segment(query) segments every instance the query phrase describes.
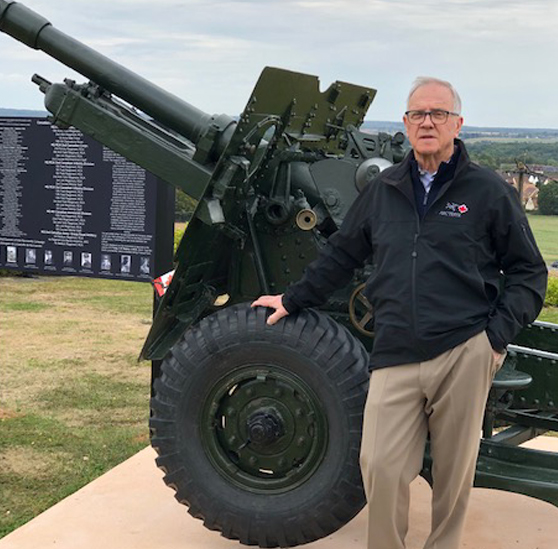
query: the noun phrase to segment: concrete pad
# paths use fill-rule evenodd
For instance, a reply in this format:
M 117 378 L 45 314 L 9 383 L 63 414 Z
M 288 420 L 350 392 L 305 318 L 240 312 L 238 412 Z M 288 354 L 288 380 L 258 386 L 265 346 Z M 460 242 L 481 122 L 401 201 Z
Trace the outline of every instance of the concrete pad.
M 155 453 L 151 448 L 147 448 L 43 513 L 22 527 L 0 540 L 0 549 L 129 549 L 231 549 L 240 545 L 204 528 L 201 522 L 193 518 L 174 500 L 172 490 L 164 485 L 161 473 L 154 464 Z M 474 489 L 472 497 L 466 531 L 461 547 L 465 549 L 556 549 L 558 545 L 558 509 L 549 504 L 520 495 L 484 489 Z M 420 549 L 428 535 L 430 516 L 430 488 L 421 478 L 412 484 L 412 498 L 409 534 L 407 540 L 408 549 Z M 309 549 L 363 549 L 366 544 L 366 518 L 364 509 L 352 522 L 331 536 L 305 546 Z M 558 453 L 558 438 L 542 437 L 526 445 Z

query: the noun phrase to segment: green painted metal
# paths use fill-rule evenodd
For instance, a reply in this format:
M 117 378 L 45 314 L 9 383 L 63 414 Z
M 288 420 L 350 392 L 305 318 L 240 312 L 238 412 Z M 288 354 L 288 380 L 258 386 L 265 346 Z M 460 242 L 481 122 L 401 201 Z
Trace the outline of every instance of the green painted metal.
M 190 142 L 179 135 L 141 116 L 123 103 L 105 93 L 95 84 L 76 85 L 73 81 L 68 81 L 64 84 L 52 84 L 44 79 L 35 75 L 33 80 L 45 94 L 45 107 L 53 114 L 51 120 L 60 127 L 74 126 L 140 166 L 182 190 L 198 201 L 203 194 L 211 176 L 211 170 L 191 160 L 195 150 Z
M 229 143 L 216 165 L 209 183 L 177 252 L 177 269 L 173 281 L 162 302 L 142 352 L 144 358 L 162 358 L 185 330 L 202 316 L 216 310 L 211 305 L 218 295 L 230 295 L 228 305 L 253 299 L 264 292 L 282 292 L 291 281 L 300 277 L 305 267 L 316 255 L 329 227 L 337 228 L 347 208 L 357 197 L 356 173 L 363 160 L 392 162 L 402 157 L 401 139 L 383 135 L 362 137 L 373 155 L 383 153 L 383 157 L 363 158 L 353 144 L 354 124 L 360 124 L 375 92 L 368 88 L 337 82 L 321 93 L 317 77 L 267 67 L 262 73 L 240 118 Z M 324 225 L 324 231 L 301 229 L 296 216 L 305 211 L 312 211 L 318 223 Z M 334 160 L 341 164 L 346 180 L 356 183 L 339 187 L 338 172 L 320 166 Z M 202 295 L 207 297 L 204 311 L 199 311 Z M 347 298 L 345 294 L 342 307 L 346 308 Z
M 222 307 L 250 300 L 263 293 L 280 293 L 300 274 L 339 225 L 362 188 L 383 168 L 402 159 L 404 135 L 370 134 L 358 130 L 376 92 L 371 88 L 337 81 L 321 93 L 317 77 L 269 67 L 264 69 L 238 121 L 226 115 L 210 115 L 169 94 L 54 28 L 47 20 L 16 2 L 0 0 L 0 29 L 32 48 L 40 49 L 92 80 L 82 85 L 69 80 L 54 85 L 37 75 L 33 79 L 43 93 L 52 121 L 61 127 L 76 127 L 194 197 L 199 203 L 177 252 L 175 276 L 160 305 L 142 352 L 142 358 L 162 359 L 190 326 Z M 321 404 L 310 387 L 291 374 L 263 364 L 237 371 L 215 385 L 204 409 L 202 436 L 208 455 L 221 475 L 245 489 L 266 493 L 294 489 L 318 467 L 327 441 L 328 425 Z M 558 456 L 516 447 L 521 443 L 546 431 L 558 431 L 558 325 L 537 322 L 525 329 L 510 348 L 503 369 L 498 373 L 488 402 L 475 484 L 523 493 L 558 505 Z M 362 333 L 348 306 L 358 298 L 358 289 L 372 271 L 369 265 L 357 273 L 349 285 L 335 294 L 323 309 L 337 322 L 344 325 L 369 349 L 374 339 Z M 426 453 L 424 476 L 430 478 L 430 457 Z M 293 465 L 300 459 L 306 464 L 302 469 Z
M 552 353 L 536 349 L 531 349 L 519 346 L 511 345 L 508 351 L 509 356 L 506 366 L 525 373 L 531 376 L 533 380 L 526 388 L 514 394 L 513 406 L 524 409 L 535 409 L 546 412 L 553 411 L 558 411 L 558 353 Z
M 503 490 L 522 494 L 542 500 L 558 506 L 558 454 L 498 443 L 490 440 L 482 440 L 478 457 L 474 486 L 479 487 Z M 427 450 L 422 475 L 432 484 L 432 460 L 430 456 L 429 447 Z
M 519 447 L 514 447 L 482 441 L 475 480 L 475 486 L 507 490 L 523 494 L 543 500 L 558 506 L 558 455 L 546 452 Z
M 539 349 L 549 352 L 558 353 L 558 325 L 547 322 L 535 321 L 522 330 L 522 331 L 514 341 L 514 344 L 533 349 Z
M 278 493 L 290 490 L 303 483 L 313 474 L 321 462 L 328 444 L 328 429 L 327 418 L 322 404 L 308 385 L 296 375 L 277 366 L 269 367 L 264 364 L 239 370 L 217 382 L 205 402 L 201 424 L 201 437 L 207 452 L 217 470 L 232 483 L 252 492 Z

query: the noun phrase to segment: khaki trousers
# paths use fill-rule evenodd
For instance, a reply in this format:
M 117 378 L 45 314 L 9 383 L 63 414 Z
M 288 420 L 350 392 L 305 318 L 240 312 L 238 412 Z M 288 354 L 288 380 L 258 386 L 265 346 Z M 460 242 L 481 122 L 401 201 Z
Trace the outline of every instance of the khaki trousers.
M 394 366 L 373 371 L 365 411 L 361 455 L 361 467 L 368 504 L 368 549 L 404 549 L 408 525 L 410 491 L 409 486 L 421 471 L 427 436 L 430 432 L 433 483 L 431 532 L 424 549 L 458 549 L 463 528 L 468 501 L 473 482 L 480 441 L 480 434 L 486 401 L 493 377 L 503 360 L 495 361 L 487 335 L 483 332 L 430 361 Z

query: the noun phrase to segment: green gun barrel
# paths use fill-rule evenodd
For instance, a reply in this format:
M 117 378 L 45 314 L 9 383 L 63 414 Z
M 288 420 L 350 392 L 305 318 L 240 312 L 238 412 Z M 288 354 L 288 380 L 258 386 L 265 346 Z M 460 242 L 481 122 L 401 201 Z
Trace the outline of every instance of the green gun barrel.
M 212 116 L 187 103 L 55 28 L 48 20 L 21 4 L 8 0 L 0 0 L 0 30 L 34 49 L 40 50 L 93 81 L 114 95 L 124 100 L 196 144 L 205 133 L 212 120 Z

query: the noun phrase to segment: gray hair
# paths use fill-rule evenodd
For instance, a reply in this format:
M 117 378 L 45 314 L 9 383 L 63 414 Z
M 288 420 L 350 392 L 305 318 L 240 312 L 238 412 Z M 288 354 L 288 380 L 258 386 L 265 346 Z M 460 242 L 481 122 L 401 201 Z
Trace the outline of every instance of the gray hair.
M 431 84 L 436 84 L 444 87 L 450 90 L 452 94 L 453 98 L 453 109 L 456 114 L 461 114 L 461 110 L 462 106 L 461 99 L 457 91 L 450 82 L 432 77 L 421 76 L 416 78 L 409 92 L 407 100 L 407 108 L 408 108 L 411 97 L 417 89 L 423 86 Z

